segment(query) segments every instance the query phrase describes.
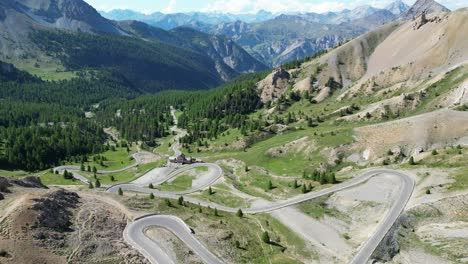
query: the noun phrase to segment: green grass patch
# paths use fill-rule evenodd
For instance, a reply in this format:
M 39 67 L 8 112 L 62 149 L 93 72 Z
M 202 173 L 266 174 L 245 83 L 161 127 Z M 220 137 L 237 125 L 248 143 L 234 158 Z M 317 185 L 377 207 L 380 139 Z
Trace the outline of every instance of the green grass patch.
M 209 195 L 208 190 L 205 190 L 195 194 L 189 195 L 195 198 L 202 200 L 216 203 L 222 205 L 235 208 L 247 208 L 250 204 L 244 199 L 240 197 L 236 196 L 230 192 L 225 190 L 223 187 L 217 187 L 221 184 L 219 184 L 212 187 L 213 194 Z
M 210 169 L 206 166 L 202 166 L 200 167 L 196 167 L 195 170 L 197 172 L 208 172 L 209 170 Z
M 211 161 L 227 158 L 233 158 L 243 161 L 249 166 L 257 165 L 265 168 L 275 174 L 287 176 L 301 176 L 304 170 L 314 170 L 320 163 L 326 161 L 320 152 L 324 148 L 353 142 L 352 124 L 346 124 L 338 126 L 329 125 L 325 125 L 314 128 L 309 128 L 301 130 L 292 131 L 277 135 L 256 143 L 245 150 L 230 150 L 195 153 L 192 155 L 200 157 L 204 160 Z M 295 152 L 289 153 L 280 157 L 272 157 L 267 154 L 268 150 L 275 147 L 279 147 L 295 140 L 301 139 L 306 136 L 318 144 L 318 150 L 306 156 L 303 152 Z
M 24 60 L 11 62 L 19 69 L 25 71 L 42 79 L 47 81 L 68 80 L 77 77 L 76 72 L 68 71 L 59 64 L 61 63 L 50 57 L 44 56 L 40 56 L 39 58 L 32 60 Z
M 131 165 L 135 163 L 135 161 L 132 156 L 133 152 L 134 154 L 136 150 L 135 144 L 128 153 L 126 148 L 116 148 L 115 151 L 109 150 L 97 155 L 93 156 L 89 158 L 88 162 L 84 163 L 85 167 L 90 166 L 91 168 L 95 166 L 99 170 L 115 170 L 123 168 Z M 102 163 L 98 160 L 94 161 L 94 157 L 98 157 L 101 156 L 106 157 Z M 78 162 L 73 165 L 80 165 Z
M 17 177 L 22 177 L 31 175 L 31 173 L 29 172 L 24 171 L 20 170 L 16 170 L 12 171 L 8 170 L 0 170 L 0 176 Z
M 193 176 L 187 175 L 180 175 L 170 182 L 166 182 L 159 186 L 157 188 L 163 191 L 180 191 L 189 190 L 192 186 Z
M 468 188 L 468 168 L 463 168 L 454 174 L 452 177 L 455 181 L 453 184 L 452 182 L 448 188 L 448 189 L 452 191 L 461 190 L 467 190 Z
M 80 181 L 72 179 L 65 179 L 62 174 L 58 174 L 47 172 L 40 174 L 40 176 L 41 182 L 45 185 L 49 186 L 50 185 L 82 185 L 84 184 Z
M 305 202 L 301 203 L 297 205 L 297 208 L 306 214 L 314 218 L 319 219 L 326 215 L 329 215 L 337 218 L 342 216 L 342 214 L 336 209 L 327 207 L 326 202 L 327 198 L 329 197 L 321 197 Z
M 154 152 L 164 155 L 174 155 L 174 153 L 171 147 L 174 142 L 173 141 L 173 136 L 171 135 L 160 139 L 158 139 L 158 142 L 159 146 L 155 148 Z

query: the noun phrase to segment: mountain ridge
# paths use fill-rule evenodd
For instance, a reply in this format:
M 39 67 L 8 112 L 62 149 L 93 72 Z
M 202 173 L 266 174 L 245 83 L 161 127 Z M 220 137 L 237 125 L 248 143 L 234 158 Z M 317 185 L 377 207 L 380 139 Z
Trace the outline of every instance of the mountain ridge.
M 68 56 L 61 56 L 57 49 L 53 57 L 48 48 L 40 47 L 43 43 L 32 41 L 31 36 L 38 32 L 57 31 L 59 35 L 61 30 L 70 31 L 63 35 L 70 38 L 82 38 L 86 40 L 86 49 L 93 48 L 101 50 L 92 43 L 94 37 L 96 42 L 102 41 L 106 42 L 113 41 L 123 44 L 134 45 L 142 47 L 147 40 L 124 27 L 126 23 L 121 23 L 105 19 L 88 4 L 80 0 L 44 0 L 38 1 L 16 0 L 9 0 L 0 4 L 0 14 L 3 18 L 0 22 L 0 29 L 5 33 L 0 38 L 0 59 L 14 64 L 32 72 L 40 72 L 52 67 L 57 69 L 48 70 L 51 76 L 62 76 L 61 72 L 67 72 L 67 76 L 73 77 L 75 71 L 80 71 L 91 65 L 99 65 L 81 60 L 82 66 L 67 61 L 75 51 L 69 47 L 63 46 L 60 50 L 69 52 Z M 236 44 L 221 37 L 211 37 L 203 35 L 205 45 L 217 48 L 207 49 L 195 45 L 197 35 L 191 34 L 194 38 L 179 38 L 176 43 L 170 32 L 164 32 L 147 25 L 145 31 L 159 32 L 158 36 L 151 36 L 151 49 L 142 49 L 152 53 L 154 57 L 178 58 L 186 63 L 185 65 L 175 61 L 165 60 L 156 67 L 156 61 L 151 62 L 153 74 L 145 70 L 147 76 L 131 77 L 132 80 L 147 80 L 146 85 L 153 83 L 156 90 L 177 88 L 190 89 L 205 89 L 218 85 L 222 82 L 233 78 L 244 72 L 267 70 L 266 66 L 256 60 Z M 190 85 L 182 78 L 176 78 L 170 82 L 166 88 L 156 82 L 151 81 L 152 76 L 165 77 L 156 71 L 168 70 L 157 67 L 166 67 L 180 73 L 191 74 L 186 68 L 193 67 L 192 72 L 199 73 L 198 80 L 192 79 L 194 85 Z M 48 45 L 74 45 L 62 37 L 44 34 L 55 39 L 56 43 L 48 42 Z M 105 52 L 101 51 L 100 58 L 104 53 L 110 56 L 111 52 Z M 120 66 L 124 66 L 125 62 L 120 60 Z M 137 60 L 148 60 L 142 56 Z M 120 37 L 132 37 L 125 39 L 117 39 Z M 185 54 L 184 58 L 180 58 L 179 54 Z M 140 65 L 145 65 L 145 61 L 140 61 Z M 79 34 L 90 34 L 90 36 L 84 36 Z M 165 52 L 165 57 L 160 53 Z M 102 70 L 102 65 L 97 68 Z M 40 41 L 48 41 L 46 38 Z M 154 47 L 158 46 L 160 51 Z M 119 50 L 130 53 L 130 51 Z M 108 65 L 103 68 L 112 66 Z

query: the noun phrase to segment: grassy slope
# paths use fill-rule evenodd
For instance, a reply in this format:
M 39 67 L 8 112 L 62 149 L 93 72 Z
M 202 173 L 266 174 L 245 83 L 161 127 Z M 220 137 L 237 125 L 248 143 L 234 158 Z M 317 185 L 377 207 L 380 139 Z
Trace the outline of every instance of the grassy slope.
M 84 164 L 87 168 L 88 164 L 91 168 L 95 166 L 99 170 L 113 170 L 123 168 L 135 163 L 135 161 L 131 155 L 136 152 L 136 145 L 134 145 L 130 148 L 130 152 L 127 152 L 126 148 L 116 148 L 116 151 L 109 150 L 100 154 L 95 156 L 103 156 L 107 159 L 103 162 L 104 166 L 99 163 L 101 162 L 93 161 L 93 157 L 90 157 L 88 161 Z M 78 162 L 73 165 L 80 165 Z
M 203 200 L 217 203 L 223 205 L 231 207 L 244 208 L 248 207 L 250 203 L 244 199 L 232 194 L 229 189 L 225 184 L 217 184 L 211 187 L 213 192 L 210 196 L 208 190 L 201 191 L 196 193 L 189 196 Z
M 147 195 L 137 195 L 131 194 L 128 196 L 116 197 L 124 202 L 130 209 L 134 209 L 173 215 L 179 216 L 190 226 L 194 229 L 197 237 L 211 250 L 216 254 L 235 263 L 301 263 L 297 259 L 308 262 L 315 256 L 307 247 L 305 242 L 293 232 L 281 223 L 268 215 L 251 215 L 241 218 L 229 213 L 219 212 L 219 216 L 214 216 L 214 209 L 203 208 L 200 213 L 198 205 L 188 204 L 184 206 L 179 206 L 176 201 L 172 201 L 172 206 L 167 206 L 162 199 L 150 200 Z M 275 243 L 270 244 L 266 244 L 261 241 L 261 235 L 264 230 L 268 231 L 271 238 Z M 240 242 L 241 248 L 235 248 L 233 244 L 237 240 Z
M 157 188 L 163 191 L 181 191 L 190 189 L 192 186 L 193 176 L 187 175 L 180 175 L 172 181 L 170 182 L 166 182 L 159 186 Z

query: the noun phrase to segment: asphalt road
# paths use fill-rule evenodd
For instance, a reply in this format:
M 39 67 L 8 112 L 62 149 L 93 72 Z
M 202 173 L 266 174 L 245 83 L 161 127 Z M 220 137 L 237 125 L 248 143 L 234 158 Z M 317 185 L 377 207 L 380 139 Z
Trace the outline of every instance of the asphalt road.
M 124 232 L 124 239 L 141 252 L 153 263 L 164 264 L 175 263 L 154 241 L 150 239 L 144 234 L 144 230 L 150 227 L 160 227 L 170 231 L 187 244 L 187 246 L 205 262 L 209 263 L 217 264 L 224 263 L 213 254 L 201 243 L 195 238 L 191 232 L 191 229 L 178 217 L 167 215 L 147 215 L 137 219 L 133 222 L 128 224 Z
M 126 167 L 120 169 L 114 170 L 97 170 L 98 175 L 99 174 L 106 174 L 117 173 L 125 171 L 135 167 L 142 163 L 142 157 L 146 155 L 152 155 L 151 153 L 147 152 L 137 152 L 132 155 L 132 156 L 135 161 L 134 163 Z M 80 181 L 88 185 L 90 181 L 84 176 L 79 173 L 80 169 L 81 169 L 80 166 L 70 165 L 63 165 L 65 166 L 60 166 L 53 169 L 53 170 L 58 172 L 60 174 L 64 174 L 62 173 L 66 170 L 71 173 L 75 179 Z M 104 184 L 100 186 L 104 188 L 110 187 L 108 186 L 110 185 L 104 185 Z
M 361 264 L 366 262 L 402 212 L 411 196 L 414 186 L 414 180 L 409 176 L 400 172 L 386 169 L 374 169 L 366 172 L 361 175 L 350 180 L 333 186 L 327 189 L 302 195 L 286 200 L 267 205 L 241 209 L 245 213 L 252 214 L 269 212 L 316 198 L 362 184 L 371 178 L 380 174 L 384 174 L 396 176 L 402 180 L 402 187 L 397 200 L 387 214 L 384 220 L 369 240 L 364 243 L 350 263 L 355 264 Z M 145 255 L 149 254 L 155 259 L 165 258 L 159 255 L 161 251 L 158 247 L 156 243 L 138 238 L 145 229 L 151 226 L 159 226 L 164 227 L 168 225 L 168 221 L 175 221 L 172 217 L 164 216 L 158 217 L 150 217 L 142 223 L 137 223 L 142 220 L 133 221 L 139 228 L 132 228 L 132 230 L 127 236 L 140 243 L 139 246 L 145 250 Z M 191 248 L 196 246 L 201 251 L 200 254 L 210 254 L 205 247 L 199 247 L 200 243 L 185 229 L 181 228 L 179 224 L 173 223 L 167 228 L 175 234 Z M 136 186 L 128 185 L 120 185 L 122 189 L 139 192 L 153 193 L 158 197 L 177 199 L 181 194 L 180 192 L 160 192 Z M 215 208 L 222 211 L 232 212 L 236 212 L 239 208 L 232 208 L 212 203 L 199 200 L 189 197 L 184 197 L 184 200 L 201 206 Z M 218 259 L 214 260 L 209 258 L 202 257 L 206 263 L 220 263 Z M 193 193 L 199 189 L 189 190 Z M 174 233 L 173 227 L 178 228 Z M 177 222 L 182 221 L 178 218 Z M 190 235 L 190 239 L 186 238 Z M 109 189 L 115 192 L 116 190 Z M 199 252 L 194 250 L 198 254 Z
M 398 198 L 393 205 L 373 235 L 362 245 L 350 263 L 355 264 L 365 264 L 376 248 L 385 236 L 404 209 L 414 189 L 414 181 L 410 176 L 397 171 L 386 169 L 372 169 L 357 177 L 326 189 L 297 196 L 286 200 L 265 205 L 241 209 L 243 212 L 249 214 L 266 213 L 340 191 L 363 183 L 375 176 L 382 174 L 392 175 L 401 179 L 402 185 Z M 191 248 L 204 262 L 216 264 L 222 262 L 196 239 L 187 225 L 180 219 L 174 216 L 162 215 L 149 215 L 136 219 L 128 224 L 124 232 L 125 240 L 147 257 L 153 263 L 175 263 L 155 241 L 148 238 L 144 233 L 147 228 L 155 226 L 164 228 L 172 232 Z M 156 185 L 161 184 L 177 176 L 186 171 L 199 166 L 209 166 L 209 173 L 203 177 L 203 181 L 195 188 L 188 190 L 176 192 L 165 192 L 146 188 L 136 184 L 119 184 L 109 187 L 106 191 L 116 193 L 120 187 L 125 191 L 148 193 L 153 193 L 156 197 L 176 199 L 181 196 L 204 189 L 213 184 L 224 175 L 219 165 L 208 163 L 202 163 L 185 166 L 173 171 L 168 170 L 166 175 L 161 176 L 152 184 Z M 221 211 L 232 212 L 237 212 L 238 208 L 232 208 L 213 203 L 200 200 L 190 197 L 184 197 L 185 201 L 207 207 L 216 208 Z M 122 169 L 110 171 L 97 171 L 102 174 L 121 172 L 137 166 L 141 163 L 141 156 L 149 153 L 140 152 L 133 155 L 135 163 Z M 175 137 L 176 141 L 187 133 L 177 128 L 177 120 L 175 114 L 175 110 L 171 108 L 171 113 L 176 124 L 171 129 L 178 133 Z M 71 171 L 81 169 L 77 166 L 62 166 L 54 169 L 61 173 L 65 170 Z M 72 172 L 75 178 L 88 184 L 87 179 L 76 172 Z M 180 146 L 177 142 L 172 146 L 176 155 L 180 154 Z
M 120 187 L 123 191 L 128 191 L 144 193 L 153 193 L 155 196 L 160 197 L 177 199 L 179 196 L 189 194 L 207 188 L 214 183 L 223 176 L 223 172 L 221 168 L 216 164 L 208 163 L 198 163 L 195 164 L 184 166 L 167 174 L 167 175 L 162 177 L 152 184 L 155 186 L 155 187 L 163 183 L 168 181 L 177 176 L 182 174 L 187 171 L 193 169 L 197 167 L 208 167 L 208 172 L 206 172 L 198 186 L 187 190 L 170 192 L 164 191 L 159 191 L 154 189 L 150 189 L 137 184 L 130 183 L 126 184 L 118 184 L 108 187 L 106 191 L 113 193 L 117 193 Z
M 180 146 L 179 139 L 185 137 L 187 134 L 187 132 L 178 128 L 178 122 L 177 118 L 175 114 L 176 110 L 171 106 L 171 114 L 174 120 L 174 126 L 170 128 L 172 132 L 173 131 L 177 133 L 177 134 L 174 138 L 174 140 L 177 142 L 172 145 L 172 149 L 174 152 L 174 156 L 176 157 L 183 153 L 180 150 Z

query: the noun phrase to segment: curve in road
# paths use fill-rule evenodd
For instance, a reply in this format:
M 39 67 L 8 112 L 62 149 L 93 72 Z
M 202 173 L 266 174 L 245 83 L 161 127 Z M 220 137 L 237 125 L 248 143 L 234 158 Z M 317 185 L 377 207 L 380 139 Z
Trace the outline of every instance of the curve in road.
M 327 189 L 298 196 L 290 199 L 267 205 L 242 209 L 243 212 L 249 214 L 264 213 L 290 206 L 352 187 L 356 186 L 365 182 L 371 178 L 381 174 L 389 174 L 399 177 L 402 181 L 402 188 L 398 197 L 384 219 L 375 232 L 361 247 L 350 263 L 355 264 L 361 264 L 366 262 L 370 257 L 380 242 L 385 236 L 404 209 L 412 193 L 414 186 L 414 180 L 409 176 L 401 172 L 385 169 L 376 169 L 365 172 L 360 176 L 339 184 L 333 186 Z M 144 254 L 153 256 L 151 258 L 158 259 L 160 250 L 154 242 L 149 243 L 148 240 L 139 239 L 143 230 L 152 226 L 158 226 L 165 227 L 167 224 L 167 229 L 172 230 L 174 223 L 168 225 L 168 221 L 173 218 L 149 217 L 145 219 L 145 224 L 138 223 L 140 220 L 134 222 L 140 229 L 132 228 L 132 233 L 128 233 L 127 236 L 134 241 L 141 241 L 139 249 L 146 248 Z M 188 197 L 184 197 L 185 201 L 200 205 L 206 207 L 214 207 L 221 211 L 232 212 L 236 212 L 239 208 L 232 208 Z M 176 199 L 182 193 L 174 192 L 156 192 L 149 189 L 139 187 L 137 188 L 131 188 L 132 191 L 152 193 L 159 197 Z M 179 229 L 174 233 L 191 248 L 201 243 L 197 240 L 190 233 L 190 239 L 187 239 L 189 233 L 183 231 L 183 229 Z M 202 246 L 200 254 L 212 254 Z M 203 258 L 206 263 L 220 263 L 215 261 L 211 262 L 209 258 Z M 123 188 L 131 187 L 131 185 L 124 185 Z M 194 239 L 198 242 L 192 245 Z M 164 222 L 159 220 L 164 218 Z M 177 222 L 182 221 L 178 218 Z M 183 234 L 181 237 L 177 234 Z M 198 254 L 199 252 L 194 250 Z
M 243 212 L 249 214 L 264 213 L 276 210 L 346 189 L 363 183 L 377 175 L 385 173 L 399 177 L 403 183 L 398 199 L 393 205 L 376 231 L 361 247 L 350 263 L 355 264 L 365 263 L 385 236 L 404 209 L 414 189 L 414 181 L 410 176 L 397 171 L 385 169 L 374 169 L 366 172 L 360 176 L 320 191 L 301 195 L 271 204 L 256 207 L 244 208 Z M 190 229 L 181 219 L 174 216 L 152 215 L 147 215 L 128 224 L 124 232 L 124 239 L 135 247 L 153 263 L 173 263 L 172 259 L 153 241 L 146 236 L 144 232 L 148 227 L 157 226 L 170 230 L 183 241 L 207 263 L 222 263 L 219 259 L 202 245 L 193 235 Z M 166 192 L 145 188 L 135 184 L 117 184 L 108 188 L 107 192 L 117 192 L 119 188 L 123 190 L 147 193 L 152 193 L 158 197 L 176 199 L 180 196 L 192 193 L 208 187 L 222 177 L 222 170 L 217 164 L 203 163 L 186 166 L 171 172 L 154 182 L 157 186 L 179 175 L 187 170 L 200 166 L 208 166 L 210 172 L 205 182 L 196 188 L 178 192 Z M 239 209 L 200 200 L 190 197 L 184 197 L 185 201 L 207 207 L 214 207 L 225 212 L 235 212 Z M 141 156 L 150 153 L 138 152 L 133 155 L 135 163 L 125 168 L 109 171 L 97 171 L 102 174 L 121 172 L 137 166 L 141 163 Z M 174 125 L 171 130 L 177 132 L 175 139 L 177 140 L 184 136 L 186 132 L 177 128 L 177 119 L 175 115 L 175 109 L 171 108 L 171 114 L 174 119 Z M 79 166 L 61 166 L 54 169 L 60 172 L 67 170 L 79 170 Z M 89 180 L 76 172 L 72 172 L 74 177 L 88 184 Z M 178 142 L 173 147 L 175 155 L 181 155 Z
M 212 253 L 201 243 L 193 236 L 192 231 L 183 220 L 177 217 L 168 215 L 148 215 L 135 219 L 135 221 L 128 224 L 124 231 L 124 239 L 145 255 L 152 263 L 165 264 L 175 263 L 161 248 L 145 235 L 143 230 L 147 230 L 148 227 L 160 227 L 170 231 L 187 244 L 189 248 L 195 252 L 203 261 L 207 263 L 219 264 L 224 263 Z

